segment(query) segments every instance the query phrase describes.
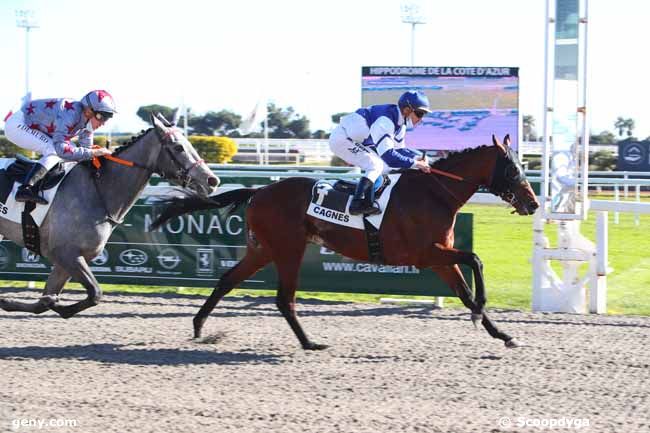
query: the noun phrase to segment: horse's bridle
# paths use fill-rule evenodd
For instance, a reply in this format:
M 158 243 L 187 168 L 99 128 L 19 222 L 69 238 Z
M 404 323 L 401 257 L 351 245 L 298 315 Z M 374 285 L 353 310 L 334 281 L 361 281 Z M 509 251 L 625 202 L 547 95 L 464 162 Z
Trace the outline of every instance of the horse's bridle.
M 176 167 L 176 177 L 167 178 L 163 172 L 156 173 L 163 178 L 177 181 L 184 189 L 192 182 L 190 172 L 198 166 L 204 163 L 204 159 L 198 159 L 188 167 L 184 167 L 182 163 L 171 148 L 169 148 L 179 141 L 174 141 L 176 138 L 175 131 L 170 128 L 165 133 L 163 137 L 159 137 L 165 150 L 166 150 L 171 160 Z M 180 147 L 180 152 L 184 151 L 183 146 L 179 144 L 175 147 Z M 165 140 L 171 138 L 170 144 L 165 144 Z
M 499 197 L 506 202 L 514 207 L 517 202 L 516 196 L 512 191 L 512 186 L 525 183 L 526 179 L 524 173 L 517 166 L 514 162 L 516 157 L 510 147 L 507 147 L 506 154 L 504 155 L 499 154 L 493 170 L 491 182 L 488 186 L 489 192 Z

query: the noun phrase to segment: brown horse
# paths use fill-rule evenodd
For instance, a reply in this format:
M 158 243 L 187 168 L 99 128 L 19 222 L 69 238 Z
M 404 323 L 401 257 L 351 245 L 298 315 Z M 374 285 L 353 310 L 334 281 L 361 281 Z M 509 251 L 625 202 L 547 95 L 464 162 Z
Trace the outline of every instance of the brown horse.
M 380 231 L 384 262 L 393 265 L 414 265 L 420 268 L 432 268 L 454 291 L 471 312 L 474 325 L 480 320 L 490 335 L 504 341 L 507 347 L 517 347 L 513 338 L 499 330 L 483 311 L 486 301 L 482 263 L 476 254 L 453 249 L 456 213 L 482 185 L 513 206 L 519 215 L 532 215 L 539 205 L 515 153 L 509 146 L 509 136 L 505 137 L 503 146 L 493 135 L 493 146 L 484 146 L 455 153 L 435 162 L 431 174 L 407 169 L 394 187 Z M 347 257 L 362 261 L 370 259 L 364 230 L 345 227 L 314 218 L 306 214 L 316 180 L 305 178 L 289 178 L 264 187 L 235 189 L 209 198 L 189 197 L 172 199 L 154 224 L 154 228 L 173 217 L 197 210 L 228 208 L 230 212 L 247 202 L 246 220 L 248 225 L 246 254 L 240 262 L 222 276 L 214 290 L 194 319 L 194 337 L 199 338 L 205 321 L 218 302 L 238 284 L 272 261 L 276 265 L 280 282 L 276 300 L 276 305 L 305 349 L 316 350 L 328 347 L 310 341 L 298 321 L 295 308 L 295 296 L 301 262 L 308 242 L 320 244 Z M 468 265 L 473 271 L 476 289 L 474 297 L 459 268 L 459 264 Z

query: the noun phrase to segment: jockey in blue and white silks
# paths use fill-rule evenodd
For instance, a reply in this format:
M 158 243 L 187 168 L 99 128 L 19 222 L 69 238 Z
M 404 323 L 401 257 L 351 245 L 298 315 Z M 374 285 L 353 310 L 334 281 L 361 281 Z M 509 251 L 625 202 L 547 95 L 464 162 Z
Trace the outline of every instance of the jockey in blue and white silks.
M 359 182 L 349 209 L 351 215 L 361 214 L 372 215 L 382 212 L 374 201 L 374 183 L 382 174 L 387 173 L 390 169 L 411 168 L 429 172 L 429 166 L 425 160 L 419 158 L 419 153 L 405 147 L 405 137 L 407 128 L 415 127 L 430 110 L 428 98 L 419 91 L 404 92 L 396 104 L 375 105 L 359 109 L 355 112 L 341 117 L 340 123 L 331 133 L 329 142 L 332 152 L 343 160 L 364 170 L 364 175 Z
M 33 167 L 16 193 L 16 201 L 33 201 L 39 204 L 47 204 L 47 201 L 34 190 L 33 186 L 46 175 L 49 170 L 62 160 L 73 161 L 81 161 L 112 153 L 108 149 L 102 148 L 93 149 L 93 131 L 101 126 L 117 112 L 112 96 L 104 90 L 95 90 L 87 94 L 79 101 L 63 98 L 32 100 L 27 102 L 15 113 L 10 113 L 5 119 L 5 136 L 19 147 L 41 154 L 41 158 Z M 73 137 L 78 137 L 77 145 L 70 141 Z

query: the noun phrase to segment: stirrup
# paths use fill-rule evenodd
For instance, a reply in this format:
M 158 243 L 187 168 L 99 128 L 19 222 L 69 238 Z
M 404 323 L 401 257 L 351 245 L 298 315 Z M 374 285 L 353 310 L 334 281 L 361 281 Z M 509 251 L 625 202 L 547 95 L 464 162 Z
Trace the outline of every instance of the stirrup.
M 42 197 L 36 192 L 33 191 L 31 187 L 26 187 L 24 188 L 19 188 L 15 195 L 15 202 L 33 202 L 37 204 L 41 204 L 44 205 L 50 203 Z
M 380 208 L 375 207 L 374 203 L 367 204 L 361 201 L 357 207 L 354 202 L 354 201 L 350 203 L 349 213 L 352 215 L 374 215 L 382 213 Z

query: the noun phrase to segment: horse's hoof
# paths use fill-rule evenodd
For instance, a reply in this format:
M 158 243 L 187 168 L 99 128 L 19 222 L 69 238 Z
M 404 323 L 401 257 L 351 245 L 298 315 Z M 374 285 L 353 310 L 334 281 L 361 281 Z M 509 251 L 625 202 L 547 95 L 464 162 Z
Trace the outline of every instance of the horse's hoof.
M 505 342 L 506 349 L 507 348 L 514 348 L 523 347 L 523 345 L 519 343 L 513 338 L 511 338 L 511 339 Z
M 57 305 L 53 305 L 51 308 L 53 311 L 60 315 L 60 317 L 66 319 L 70 318 L 75 314 L 66 308 L 61 306 L 59 308 Z
M 327 345 L 313 343 L 309 343 L 308 345 L 303 346 L 303 349 L 306 350 L 323 350 L 329 348 L 329 346 Z
M 478 329 L 478 324 L 482 322 L 483 316 L 484 315 L 480 314 L 472 313 L 471 316 L 472 323 L 473 323 L 476 329 Z

